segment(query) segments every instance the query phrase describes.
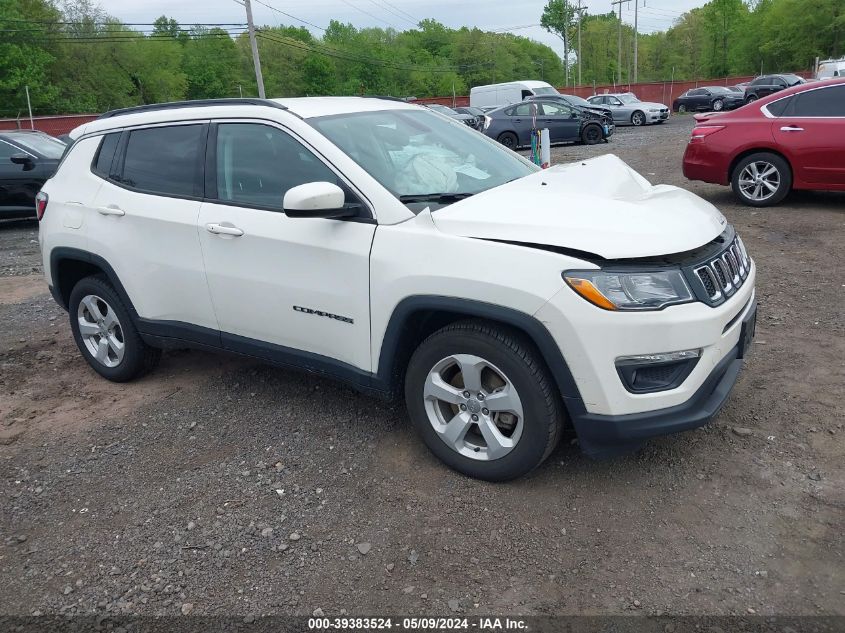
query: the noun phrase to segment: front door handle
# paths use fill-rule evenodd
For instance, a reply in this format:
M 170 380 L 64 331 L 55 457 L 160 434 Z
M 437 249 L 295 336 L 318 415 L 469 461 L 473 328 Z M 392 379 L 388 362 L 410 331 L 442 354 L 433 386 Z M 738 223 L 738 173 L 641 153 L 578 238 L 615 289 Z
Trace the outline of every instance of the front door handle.
M 125 211 L 115 206 L 103 206 L 96 209 L 98 213 L 102 215 L 123 216 L 125 215 Z
M 244 235 L 244 231 L 234 226 L 228 226 L 217 223 L 206 224 L 206 230 L 212 234 L 234 236 L 236 237 Z
M 795 126 L 782 126 L 779 131 L 788 132 L 802 132 L 805 130 L 801 127 Z

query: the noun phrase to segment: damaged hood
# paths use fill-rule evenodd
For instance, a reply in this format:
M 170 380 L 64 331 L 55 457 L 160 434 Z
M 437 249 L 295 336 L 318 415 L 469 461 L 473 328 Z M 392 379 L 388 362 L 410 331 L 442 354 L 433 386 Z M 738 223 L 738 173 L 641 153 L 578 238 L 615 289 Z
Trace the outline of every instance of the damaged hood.
M 445 233 L 466 237 L 553 246 L 594 254 L 606 259 L 646 257 L 672 254 L 692 250 L 714 239 L 724 231 L 727 220 L 714 206 L 686 190 L 666 185 L 654 186 L 614 155 L 610 154 L 583 161 L 554 167 L 489 190 L 435 211 L 431 216 L 436 228 Z

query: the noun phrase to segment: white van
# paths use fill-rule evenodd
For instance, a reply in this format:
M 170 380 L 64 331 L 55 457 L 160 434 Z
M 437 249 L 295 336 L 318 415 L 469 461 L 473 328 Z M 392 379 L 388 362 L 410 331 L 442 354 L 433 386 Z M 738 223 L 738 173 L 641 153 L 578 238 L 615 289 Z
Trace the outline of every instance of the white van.
M 528 96 L 558 95 L 559 93 L 554 87 L 545 82 L 528 80 L 472 87 L 470 94 L 470 107 L 495 107 L 502 106 L 523 101 Z
M 828 79 L 841 77 L 845 77 L 845 57 L 844 57 L 837 60 L 831 59 L 820 61 L 817 68 L 816 79 Z

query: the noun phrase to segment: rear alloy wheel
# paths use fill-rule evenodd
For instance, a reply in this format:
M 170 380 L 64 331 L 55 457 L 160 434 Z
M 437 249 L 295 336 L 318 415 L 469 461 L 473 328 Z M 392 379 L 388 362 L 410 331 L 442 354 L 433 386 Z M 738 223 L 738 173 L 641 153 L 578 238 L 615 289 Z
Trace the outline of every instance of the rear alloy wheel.
M 713 102 L 712 106 L 714 111 L 719 112 L 723 110 L 724 105 L 724 101 L 721 99 L 717 99 Z
M 739 200 L 748 205 L 758 207 L 771 206 L 780 202 L 790 192 L 792 179 L 790 167 L 783 158 L 775 154 L 767 153 L 758 153 L 747 156 L 738 163 L 734 169 L 731 180 L 732 189 Z
M 518 140 L 515 134 L 511 132 L 505 132 L 501 134 L 497 139 L 499 143 L 508 148 L 514 150 L 518 147 Z
M 74 286 L 69 299 L 69 313 L 73 337 L 84 358 L 94 370 L 107 379 L 116 382 L 124 382 L 145 374 L 158 364 L 162 350 L 148 346 L 144 343 L 119 295 L 107 281 L 98 275 L 82 279 Z
M 748 96 L 745 102 L 747 103 L 745 104 L 751 103 L 757 100 L 758 97 L 755 95 L 751 95 L 749 96 Z
M 640 111 L 635 111 L 631 117 L 631 121 L 632 125 L 637 126 L 641 126 L 645 124 L 646 120 L 644 113 Z
M 678 107 L 678 113 L 682 113 L 682 114 L 687 112 L 687 109 L 685 105 L 684 104 L 680 104 Z
M 600 126 L 596 124 L 588 124 L 582 131 L 581 138 L 583 143 L 587 145 L 592 145 L 600 143 L 603 136 L 603 132 Z
M 431 451 L 450 467 L 469 476 L 492 481 L 504 481 L 524 475 L 544 461 L 558 442 L 562 426 L 562 408 L 554 384 L 533 345 L 518 333 L 508 328 L 476 321 L 463 321 L 446 327 L 428 337 L 415 351 L 408 365 L 405 383 L 405 397 L 411 420 Z

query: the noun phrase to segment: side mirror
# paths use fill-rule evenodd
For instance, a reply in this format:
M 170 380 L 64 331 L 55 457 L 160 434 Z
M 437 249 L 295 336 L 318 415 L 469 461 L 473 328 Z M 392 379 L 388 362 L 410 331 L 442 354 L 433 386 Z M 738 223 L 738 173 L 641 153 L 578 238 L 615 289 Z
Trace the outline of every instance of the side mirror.
M 35 169 L 35 163 L 32 157 L 28 155 L 23 153 L 18 153 L 20 154 L 15 154 L 10 157 L 11 162 L 18 165 L 22 165 L 24 171 L 29 171 Z
M 334 218 L 353 217 L 359 215 L 360 205 L 345 205 L 345 192 L 335 184 L 327 182 L 311 182 L 291 188 L 285 193 L 283 201 L 283 208 L 286 215 L 295 218 Z

